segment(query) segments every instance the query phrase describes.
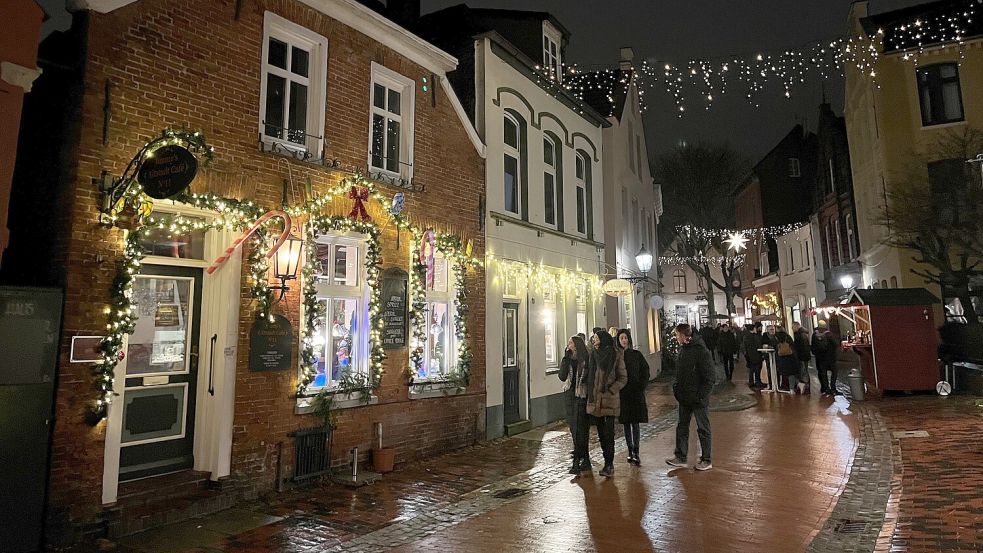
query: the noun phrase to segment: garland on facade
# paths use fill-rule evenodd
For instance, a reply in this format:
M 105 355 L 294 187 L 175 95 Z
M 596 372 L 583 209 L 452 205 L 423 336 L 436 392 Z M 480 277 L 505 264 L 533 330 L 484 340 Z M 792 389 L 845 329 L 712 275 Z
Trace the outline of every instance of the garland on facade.
M 567 293 L 576 293 L 580 287 L 584 287 L 596 297 L 600 297 L 603 292 L 602 283 L 598 275 L 584 271 L 577 271 L 505 259 L 497 259 L 489 252 L 486 256 L 486 264 L 494 267 L 504 280 L 515 279 L 518 288 L 524 287 L 541 292 L 545 290 L 561 290 Z
M 370 291 L 368 311 L 370 329 L 369 334 L 370 357 L 368 378 L 358 384 L 368 388 L 377 388 L 381 382 L 386 356 L 383 346 L 382 292 L 379 280 L 382 260 L 379 241 L 380 229 L 375 223 L 338 216 L 312 215 L 309 222 L 308 239 L 308 254 L 305 258 L 304 276 L 305 280 L 304 295 L 305 325 L 302 335 L 302 374 L 298 381 L 297 396 L 305 395 L 316 374 L 316 364 L 319 359 L 316 350 L 316 337 L 322 330 L 323 308 L 317 298 L 315 285 L 317 261 L 315 242 L 317 235 L 324 232 L 352 232 L 368 236 L 365 266 L 367 272 L 366 283 Z M 327 358 L 325 370 L 330 370 Z
M 119 260 L 117 273 L 112 288 L 110 304 L 105 310 L 107 317 L 107 334 L 99 346 L 103 358 L 95 365 L 96 385 L 100 395 L 88 419 L 93 425 L 106 416 L 106 411 L 114 396 L 115 367 L 126 357 L 123 347 L 127 336 L 134 331 L 137 319 L 132 310 L 132 289 L 135 276 L 138 272 L 145 254 L 140 247 L 140 242 L 150 231 L 163 230 L 172 236 L 223 227 L 243 228 L 250 217 L 257 217 L 261 211 L 253 203 L 207 195 L 182 195 L 175 199 L 200 207 L 216 211 L 219 216 L 209 219 L 196 218 L 179 215 L 149 216 L 144 219 L 142 226 L 128 233 L 124 243 L 123 254 Z M 264 295 L 260 284 L 265 285 L 265 279 L 259 279 L 253 287 L 254 298 Z

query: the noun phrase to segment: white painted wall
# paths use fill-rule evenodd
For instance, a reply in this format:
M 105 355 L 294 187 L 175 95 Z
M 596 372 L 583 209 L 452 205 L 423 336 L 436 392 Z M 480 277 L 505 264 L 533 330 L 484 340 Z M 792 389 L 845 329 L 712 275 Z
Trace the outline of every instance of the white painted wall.
M 592 161 L 593 214 L 594 242 L 604 242 L 604 174 L 601 167 L 602 151 L 601 129 L 570 109 L 493 53 L 489 37 L 476 40 L 477 127 L 486 147 L 487 200 L 486 233 L 487 260 L 486 319 L 487 406 L 503 404 L 502 373 L 502 325 L 503 283 L 499 263 L 505 259 L 565 271 L 585 271 L 600 279 L 600 263 L 603 250 L 587 242 L 587 235 L 576 233 L 575 153 L 578 149 L 588 152 Z M 514 110 L 526 120 L 527 149 L 529 224 L 545 227 L 543 169 L 543 133 L 548 130 L 560 137 L 562 142 L 563 208 L 566 236 L 560 236 L 493 217 L 493 213 L 504 214 L 503 119 L 506 108 Z M 520 305 L 528 305 L 528 393 L 520 402 L 561 392 L 562 384 L 555 375 L 546 371 L 542 291 L 534 288 L 520 290 Z M 557 312 L 558 340 L 565 344 L 567 337 L 575 332 L 575 314 L 572 308 L 564 309 L 561 305 L 572 305 L 573 299 L 559 294 Z M 604 320 L 601 303 L 596 294 L 590 303 L 589 326 Z M 526 383 L 526 372 L 520 374 L 521 388 Z
M 811 299 L 820 304 L 825 296 L 824 286 L 817 279 L 817 265 L 815 261 L 814 246 L 821 241 L 812 239 L 812 225 L 806 225 L 775 239 L 779 252 L 779 271 L 785 315 L 786 330 L 791 331 L 791 324 L 796 317 L 810 332 L 813 330 L 812 317 L 805 315 L 800 311 L 809 307 Z M 805 255 L 804 244 L 809 243 L 809 256 Z M 796 308 L 800 312 L 796 315 L 792 313 Z

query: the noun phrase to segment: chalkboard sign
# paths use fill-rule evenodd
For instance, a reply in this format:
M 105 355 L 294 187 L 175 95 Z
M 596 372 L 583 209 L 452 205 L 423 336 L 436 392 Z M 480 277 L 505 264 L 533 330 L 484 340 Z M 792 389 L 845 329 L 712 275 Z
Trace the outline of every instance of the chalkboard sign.
M 407 287 L 408 277 L 407 273 L 399 269 L 389 269 L 383 273 L 382 282 L 382 311 L 384 323 L 383 338 L 383 349 L 394 349 L 406 347 L 407 325 Z
M 0 385 L 39 384 L 52 382 L 58 355 L 62 307 L 62 292 L 56 289 L 16 287 L 0 287 L 0 374 Z
M 250 371 L 276 371 L 289 369 L 291 365 L 291 354 L 293 346 L 293 336 L 291 324 L 286 318 L 280 315 L 274 315 L 272 323 L 267 319 L 257 320 L 253 325 L 250 332 L 250 344 L 249 365 Z
M 138 177 L 139 182 L 147 196 L 157 199 L 165 199 L 180 193 L 188 187 L 196 175 L 197 169 L 197 161 L 194 155 L 186 148 L 176 145 L 168 145 L 155 150 L 152 156 L 144 160 L 139 170 Z

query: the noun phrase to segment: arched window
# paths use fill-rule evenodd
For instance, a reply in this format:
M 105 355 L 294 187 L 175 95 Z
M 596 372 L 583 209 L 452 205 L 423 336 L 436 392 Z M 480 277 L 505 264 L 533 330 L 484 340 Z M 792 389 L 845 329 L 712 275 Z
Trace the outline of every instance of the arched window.
M 676 269 L 673 273 L 673 288 L 675 293 L 686 293 L 686 275 L 684 269 Z
M 504 153 L 503 157 L 504 169 L 504 210 L 519 216 L 522 212 L 521 198 L 522 182 L 521 168 L 523 159 L 523 144 L 522 135 L 523 126 L 517 117 L 510 113 L 504 113 Z
M 558 181 L 561 170 L 559 162 L 559 157 L 560 153 L 557 141 L 547 134 L 544 134 L 543 140 L 544 184 L 544 221 L 546 225 L 558 227 L 558 214 L 557 197 Z

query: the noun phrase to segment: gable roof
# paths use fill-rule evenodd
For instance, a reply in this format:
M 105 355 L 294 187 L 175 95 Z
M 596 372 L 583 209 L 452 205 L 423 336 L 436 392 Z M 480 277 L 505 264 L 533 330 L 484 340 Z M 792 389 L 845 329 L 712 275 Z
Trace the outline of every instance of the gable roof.
M 862 289 L 858 288 L 853 290 L 849 298 L 848 303 L 858 300 L 864 305 L 879 306 L 914 306 L 938 304 L 941 300 L 923 288 L 916 288 Z

